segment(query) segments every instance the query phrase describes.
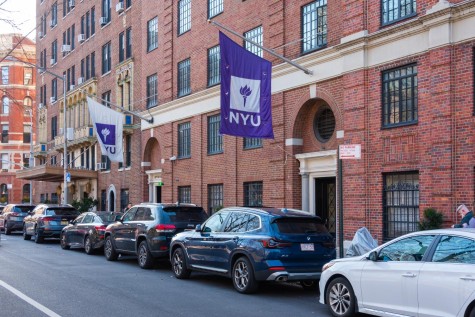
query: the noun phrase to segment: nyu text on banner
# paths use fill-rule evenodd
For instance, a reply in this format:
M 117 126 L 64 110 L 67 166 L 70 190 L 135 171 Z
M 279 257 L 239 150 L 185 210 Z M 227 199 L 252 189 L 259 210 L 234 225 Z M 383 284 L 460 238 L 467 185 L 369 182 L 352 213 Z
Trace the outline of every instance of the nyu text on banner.
M 124 118 L 123 114 L 105 106 L 95 101 L 89 97 L 87 97 L 87 101 L 90 115 L 101 149 L 102 154 L 108 156 L 111 161 L 118 162 L 123 162 L 123 143 L 122 139 L 123 131 L 123 122 Z
M 221 63 L 221 118 L 220 133 L 234 136 L 264 138 L 274 138 L 272 123 L 271 104 L 271 76 L 272 64 L 268 61 L 250 52 L 230 39 L 220 31 L 219 36 Z

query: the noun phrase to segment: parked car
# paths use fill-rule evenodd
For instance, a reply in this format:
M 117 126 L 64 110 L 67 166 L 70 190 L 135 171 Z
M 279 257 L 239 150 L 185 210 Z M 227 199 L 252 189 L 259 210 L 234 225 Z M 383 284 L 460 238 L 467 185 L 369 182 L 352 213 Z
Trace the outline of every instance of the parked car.
M 35 205 L 27 204 L 7 204 L 0 215 L 0 229 L 4 231 L 6 235 L 10 235 L 12 231 L 17 231 L 15 230 L 21 231 L 23 227 L 23 221 L 26 216 L 35 208 Z
M 334 239 L 325 227 L 321 218 L 299 210 L 271 208 L 230 207 L 221 210 L 209 218 L 203 225 L 197 226 L 195 230 L 177 234 L 172 240 L 170 248 L 170 258 L 175 277 L 181 279 L 188 278 L 192 271 L 204 271 L 231 277 L 236 290 L 241 293 L 251 293 L 257 291 L 259 282 L 264 281 L 284 282 L 289 281 L 300 282 L 304 288 L 316 289 L 317 282 L 320 277 L 322 266 L 336 256 Z
M 381 316 L 475 316 L 475 229 L 442 229 L 416 232 L 404 235 L 384 244 L 361 256 L 334 260 L 325 265 L 320 282 L 320 303 L 328 305 L 333 316 L 343 317 L 352 316 L 357 312 Z
M 59 238 L 62 230 L 69 222 L 77 217 L 81 213 L 70 205 L 46 204 L 39 204 L 24 218 L 23 229 L 23 236 L 24 240 L 30 240 L 32 236 L 34 236 L 34 240 L 37 244 L 43 242 L 44 238 Z
M 120 221 L 112 224 L 106 228 L 105 239 L 104 253 L 107 260 L 113 261 L 118 259 L 119 254 L 128 254 L 137 255 L 138 259 L 138 263 L 141 268 L 151 268 L 154 264 L 155 259 L 160 258 L 168 258 L 169 247 L 172 236 L 185 230 L 193 229 L 207 219 L 207 215 L 203 208 L 192 204 L 173 204 L 151 203 L 142 203 L 131 208 L 124 214 Z
M 95 250 L 103 248 L 104 244 L 104 235 L 107 225 L 116 221 L 122 216 L 122 213 L 107 212 L 101 211 L 97 211 L 95 212 L 87 212 L 83 213 L 75 219 L 70 222 L 70 224 L 64 227 L 61 232 L 60 239 L 61 246 L 63 249 L 78 248 L 83 248 L 87 254 L 92 254 Z

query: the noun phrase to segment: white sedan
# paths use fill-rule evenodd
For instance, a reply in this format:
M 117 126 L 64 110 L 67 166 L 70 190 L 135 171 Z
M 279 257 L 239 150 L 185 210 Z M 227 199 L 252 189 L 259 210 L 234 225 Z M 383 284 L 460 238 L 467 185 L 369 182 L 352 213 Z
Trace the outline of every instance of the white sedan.
M 380 316 L 448 316 L 475 317 L 475 229 L 441 229 L 411 233 L 397 238 L 378 247 L 362 256 L 334 260 L 324 265 L 320 281 L 320 303 L 328 305 L 333 316 L 345 317 L 353 315 L 358 312 Z

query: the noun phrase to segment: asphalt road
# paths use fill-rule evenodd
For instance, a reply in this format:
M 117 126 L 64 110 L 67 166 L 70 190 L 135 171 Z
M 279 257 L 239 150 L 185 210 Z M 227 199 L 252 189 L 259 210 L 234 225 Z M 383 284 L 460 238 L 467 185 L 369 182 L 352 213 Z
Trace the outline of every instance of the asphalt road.
M 179 280 L 174 277 L 167 261 L 159 262 L 152 271 L 139 268 L 135 257 L 120 258 L 118 262 L 108 262 L 102 254 L 88 255 L 81 250 L 62 250 L 57 240 L 47 240 L 42 244 L 36 244 L 32 241 L 24 241 L 20 234 L 8 236 L 2 234 L 0 244 L 0 316 L 11 317 L 66 316 L 112 316 L 116 317 L 127 316 L 178 316 L 235 317 L 324 316 L 331 316 L 326 307 L 318 303 L 317 293 L 303 290 L 300 286 L 293 284 L 267 284 L 261 285 L 259 292 L 252 295 L 243 295 L 236 292 L 230 279 L 194 272 L 189 280 Z

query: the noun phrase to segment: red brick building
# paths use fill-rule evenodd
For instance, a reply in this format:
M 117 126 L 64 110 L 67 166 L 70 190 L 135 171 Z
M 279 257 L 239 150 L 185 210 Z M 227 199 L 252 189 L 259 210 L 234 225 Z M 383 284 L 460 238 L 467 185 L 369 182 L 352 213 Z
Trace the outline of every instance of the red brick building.
M 322 216 L 340 241 L 350 240 L 357 229 L 365 225 L 380 242 L 416 229 L 424 208 L 433 207 L 443 212 L 447 225 L 457 220 L 453 211 L 458 203 L 474 204 L 475 192 L 473 131 L 474 91 L 475 1 L 445 0 L 409 0 L 401 4 L 390 0 L 310 1 L 165 0 L 156 2 L 126 0 L 68 1 L 63 5 L 51 0 L 38 0 L 38 19 L 45 22 L 37 41 L 40 58 L 53 73 L 67 76 L 67 127 L 72 129 L 68 149 L 72 180 L 69 201 L 88 195 L 100 200 L 100 209 L 117 210 L 130 201 L 192 202 L 203 206 L 210 212 L 224 206 L 255 204 L 303 209 Z M 218 27 L 208 22 L 209 18 L 310 70 L 310 75 L 230 33 L 226 32 L 232 39 L 273 63 L 272 86 L 272 115 L 275 140 L 246 139 L 219 134 L 219 58 Z M 52 76 L 44 73 L 38 83 L 38 102 L 44 105 L 44 126 L 40 122 L 39 141 L 46 151 L 35 152 L 43 170 L 27 179 L 50 179 L 42 194 L 61 193 L 62 123 L 63 96 L 60 91 L 50 103 Z M 103 159 L 91 132 L 85 101 L 86 94 L 140 113 L 144 118 L 153 118 L 153 123 L 126 116 L 125 162 L 122 166 Z M 361 146 L 361 159 L 342 160 L 339 168 L 338 145 L 357 144 Z
M 16 179 L 16 171 L 29 167 L 31 146 L 36 138 L 34 131 L 36 123 L 35 98 L 35 73 L 33 68 L 20 61 L 25 61 L 31 63 L 36 63 L 35 48 L 35 43 L 28 38 L 24 39 L 21 34 L 0 34 L 0 59 L 4 60 L 0 64 L 1 71 L 0 92 L 1 103 L 0 116 L 0 123 L 2 131 L 0 143 L 1 166 L 0 179 L 0 203 L 18 203 L 30 201 L 30 189 L 33 184 L 28 181 Z

